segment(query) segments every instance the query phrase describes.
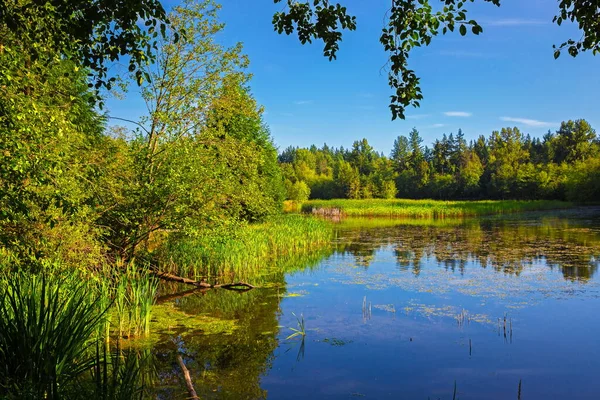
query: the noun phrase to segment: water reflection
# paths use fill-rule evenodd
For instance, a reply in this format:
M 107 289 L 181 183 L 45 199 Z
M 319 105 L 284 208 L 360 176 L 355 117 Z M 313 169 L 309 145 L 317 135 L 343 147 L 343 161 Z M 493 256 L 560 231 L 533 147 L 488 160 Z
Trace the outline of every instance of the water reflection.
M 343 221 L 331 250 L 306 258 L 288 261 L 259 275 L 243 277 L 260 288 L 242 294 L 223 290 L 174 292 L 183 288 L 173 287 L 163 293 L 153 329 L 157 334 L 152 341 L 154 369 L 158 371 L 149 398 L 176 399 L 189 397 L 178 358 L 185 364 L 200 399 L 329 398 L 451 398 L 457 381 L 460 399 L 495 399 L 516 398 L 523 378 L 524 398 L 566 398 L 576 385 L 579 398 L 593 398 L 600 390 L 600 385 L 585 375 L 599 372 L 600 347 L 595 339 L 600 332 L 595 316 L 598 305 L 594 284 L 600 253 L 600 221 L 584 216 L 561 217 L 497 218 L 463 221 L 441 221 L 404 224 L 397 221 Z M 297 323 L 293 313 L 306 319 L 307 337 L 286 340 Z M 161 327 L 160 309 L 173 326 Z M 569 363 L 575 353 L 580 355 L 576 362 Z M 576 363 L 587 365 L 584 374 Z M 556 383 L 551 387 L 545 386 L 548 379 Z M 585 290 L 589 297 L 579 296 Z M 568 384 L 560 384 L 562 376 Z
M 354 255 L 356 264 L 366 268 L 372 263 L 377 250 L 386 246 L 392 246 L 398 268 L 403 271 L 411 270 L 417 277 L 422 271 L 424 259 L 434 259 L 438 265 L 446 269 L 464 274 L 467 265 L 475 265 L 508 274 L 520 275 L 527 266 L 536 263 L 544 263 L 552 269 L 556 268 L 560 269 L 565 279 L 585 281 L 594 276 L 600 263 L 600 236 L 596 230 L 589 226 L 589 220 L 569 220 L 554 218 L 543 218 L 526 221 L 528 222 L 495 219 L 473 220 L 464 222 L 458 225 L 452 222 L 445 226 L 439 224 L 435 226 L 401 225 L 380 228 L 374 227 L 345 229 L 343 223 L 340 228 L 342 238 L 337 248 L 338 252 Z M 357 221 L 350 221 L 354 226 Z

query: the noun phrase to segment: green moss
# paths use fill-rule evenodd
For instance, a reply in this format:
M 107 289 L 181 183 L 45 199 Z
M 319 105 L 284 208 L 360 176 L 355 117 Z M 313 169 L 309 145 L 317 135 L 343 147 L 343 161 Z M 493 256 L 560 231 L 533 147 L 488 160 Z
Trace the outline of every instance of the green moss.
M 153 335 L 156 334 L 160 335 L 176 333 L 181 330 L 190 331 L 194 331 L 206 335 L 225 334 L 229 335 L 234 333 L 238 327 L 235 320 L 222 319 L 209 316 L 205 314 L 191 315 L 181 311 L 172 303 L 166 303 L 154 307 L 152 312 L 151 331 Z

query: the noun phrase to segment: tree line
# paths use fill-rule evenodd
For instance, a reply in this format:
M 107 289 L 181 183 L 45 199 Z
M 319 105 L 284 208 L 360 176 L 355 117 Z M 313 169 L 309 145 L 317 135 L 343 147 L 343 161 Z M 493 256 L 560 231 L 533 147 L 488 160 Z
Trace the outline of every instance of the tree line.
M 430 146 L 425 146 L 417 129 L 413 129 L 408 136 L 398 136 L 388 157 L 374 150 L 366 139 L 355 141 L 350 149 L 312 146 L 308 148 L 289 147 L 280 153 L 279 162 L 284 176 L 288 199 L 294 200 L 343 198 L 354 199 L 384 198 L 485 199 L 552 199 L 590 202 L 600 200 L 600 142 L 595 131 L 586 120 L 563 121 L 557 131 L 547 133 L 541 138 L 532 137 L 515 127 L 492 132 L 489 137 L 482 136 L 467 142 L 462 131 L 443 135 Z

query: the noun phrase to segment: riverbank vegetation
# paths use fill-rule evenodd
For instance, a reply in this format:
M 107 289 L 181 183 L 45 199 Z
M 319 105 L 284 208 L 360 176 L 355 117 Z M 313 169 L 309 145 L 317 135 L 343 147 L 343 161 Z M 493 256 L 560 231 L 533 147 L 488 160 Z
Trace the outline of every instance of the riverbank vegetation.
M 303 202 L 294 202 L 294 206 L 288 204 L 287 209 L 294 209 L 301 212 L 329 216 L 333 213 L 351 217 L 384 217 L 430 219 L 471 217 L 478 216 L 544 210 L 553 210 L 573 207 L 574 203 L 547 200 L 527 201 L 506 200 L 462 201 L 419 200 L 393 199 L 375 199 L 363 200 L 340 199 L 336 200 L 310 200 Z
M 423 145 L 419 132 L 413 128 L 408 137 L 398 136 L 388 157 L 374 150 L 365 139 L 355 141 L 351 149 L 312 146 L 308 148 L 289 147 L 278 156 L 285 179 L 288 200 L 345 198 L 350 199 L 393 198 L 461 200 L 495 199 L 562 200 L 587 202 L 600 200 L 600 143 L 594 129 L 584 120 L 562 122 L 557 132 L 549 132 L 542 138 L 533 138 L 516 128 L 504 128 L 468 142 L 460 129 L 457 134 L 443 135 L 429 147 Z
M 142 373 L 147 354 L 121 349 L 122 341 L 152 335 L 153 308 L 161 293 L 160 277 L 188 278 L 208 291 L 212 284 L 249 280 L 256 285 L 273 266 L 281 272 L 298 268 L 295 257 L 301 257 L 303 266 L 323 255 L 334 232 L 331 223 L 296 215 L 280 215 L 284 198 L 305 199 L 309 197 L 390 198 L 402 193 L 416 197 L 528 197 L 589 199 L 596 195 L 597 159 L 595 133 L 583 121 L 569 122 L 548 140 L 554 153 L 538 152 L 542 161 L 533 161 L 533 151 L 547 142 L 524 141 L 517 130 L 504 130 L 482 145 L 466 145 L 462 136 L 443 140 L 454 151 L 439 159 L 419 144 L 418 133 L 410 137 L 416 145 L 404 152 L 400 138 L 392 159 L 375 153 L 364 139 L 351 150 L 287 149 L 279 158 L 260 106 L 251 93 L 247 59 L 240 43 L 225 47 L 219 37 L 225 28 L 218 18 L 219 6 L 214 0 L 186 0 L 168 13 L 157 0 L 123 1 L 108 8 L 104 2 L 73 1 L 67 2 L 5 2 L 0 7 L 0 273 L 0 398 L 135 398 L 154 377 Z M 129 84 L 137 90 L 147 108 L 139 120 L 103 107 L 107 96 L 126 95 Z M 495 205 L 426 206 L 437 216 L 491 210 Z M 269 314 L 268 332 L 277 330 L 276 318 Z M 522 173 L 533 168 L 534 182 Z M 381 204 L 376 209 L 403 208 Z M 279 298 L 265 300 L 276 307 Z M 161 323 L 169 312 L 162 309 Z M 121 71 L 123 57 L 128 65 Z
M 333 230 L 327 223 L 296 216 L 279 216 L 285 194 L 275 146 L 249 87 L 248 62 L 240 43 L 226 48 L 216 39 L 225 27 L 218 19 L 219 5 L 213 1 L 186 1 L 167 14 L 158 1 L 124 2 L 110 10 L 76 1 L 54 8 L 8 4 L 0 17 L 0 289 L 0 398 L 62 398 L 67 397 L 132 398 L 149 378 L 138 375 L 143 356 L 124 357 L 118 342 L 151 334 L 152 309 L 160 289 L 157 277 L 162 268 L 196 279 L 233 279 L 233 275 L 265 269 L 279 257 L 306 255 L 327 245 Z M 100 107 L 112 88 L 136 84 L 148 109 L 139 120 Z M 129 71 L 119 71 L 118 57 L 130 59 Z M 121 84 L 108 74 L 118 70 Z M 75 20 L 84 19 L 86 29 Z

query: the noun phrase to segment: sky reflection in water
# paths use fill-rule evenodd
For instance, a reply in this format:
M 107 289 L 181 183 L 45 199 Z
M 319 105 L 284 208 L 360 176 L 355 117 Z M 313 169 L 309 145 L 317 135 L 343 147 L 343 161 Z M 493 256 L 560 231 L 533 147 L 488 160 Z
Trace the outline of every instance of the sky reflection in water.
M 272 277 L 274 287 L 241 294 L 218 291 L 178 299 L 175 306 L 191 315 L 211 315 L 236 321 L 237 329 L 232 335 L 203 335 L 182 332 L 177 336 L 201 398 L 290 398 L 453 399 L 455 382 L 458 399 L 517 399 L 520 380 L 523 399 L 599 399 L 600 383 L 595 377 L 600 371 L 600 332 L 597 267 L 600 254 L 600 222 L 595 211 L 552 215 L 533 214 L 528 216 L 400 225 L 396 222 L 352 221 L 340 225 L 334 251 L 311 268 Z M 172 346 L 156 346 L 157 360 L 162 358 L 160 398 L 178 398 L 186 395 L 172 363 Z M 299 324 L 292 313 L 305 319 L 306 337 L 285 340 Z

